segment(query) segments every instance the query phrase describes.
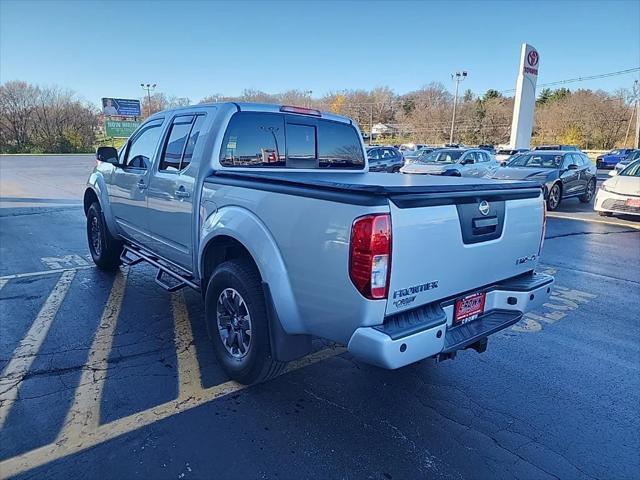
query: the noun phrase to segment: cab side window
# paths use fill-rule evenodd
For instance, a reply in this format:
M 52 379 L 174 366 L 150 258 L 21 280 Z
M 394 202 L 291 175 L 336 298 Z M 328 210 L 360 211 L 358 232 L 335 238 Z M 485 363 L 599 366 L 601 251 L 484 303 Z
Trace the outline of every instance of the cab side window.
M 164 147 L 159 166 L 159 171 L 170 172 L 180 172 L 190 164 L 193 154 L 204 120 L 204 115 L 187 115 L 176 117 L 173 121 Z
M 150 167 L 160 138 L 162 121 L 154 121 L 145 126 L 131 141 L 127 150 L 126 158 L 124 164 L 124 168 L 129 168 L 146 169 Z
M 198 115 L 195 120 L 185 149 L 181 164 L 181 170 L 184 169 L 191 163 L 196 144 L 201 135 L 202 126 L 205 119 L 205 115 Z

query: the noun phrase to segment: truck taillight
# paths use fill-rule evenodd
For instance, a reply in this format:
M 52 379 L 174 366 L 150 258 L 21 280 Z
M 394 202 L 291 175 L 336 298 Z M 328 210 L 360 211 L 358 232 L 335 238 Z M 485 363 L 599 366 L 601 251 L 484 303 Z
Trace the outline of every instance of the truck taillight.
M 355 220 L 352 227 L 350 246 L 349 274 L 352 282 L 360 293 L 368 299 L 382 299 L 387 298 L 391 265 L 391 222 L 389 213 L 363 216 Z
M 538 257 L 541 255 L 544 242 L 544 240 L 546 232 L 547 210 L 547 206 L 546 201 L 543 196 L 543 213 L 542 232 L 539 246 L 539 250 Z

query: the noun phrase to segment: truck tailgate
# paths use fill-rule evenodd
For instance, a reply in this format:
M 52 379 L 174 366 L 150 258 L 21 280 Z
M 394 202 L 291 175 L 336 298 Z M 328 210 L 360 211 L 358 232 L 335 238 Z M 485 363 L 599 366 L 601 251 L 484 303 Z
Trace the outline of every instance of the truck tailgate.
M 463 294 L 534 269 L 538 259 L 544 212 L 543 200 L 540 188 L 518 188 L 510 190 L 476 192 L 442 195 L 391 195 L 390 200 L 392 231 L 392 255 L 390 285 L 386 311 L 387 315 Z

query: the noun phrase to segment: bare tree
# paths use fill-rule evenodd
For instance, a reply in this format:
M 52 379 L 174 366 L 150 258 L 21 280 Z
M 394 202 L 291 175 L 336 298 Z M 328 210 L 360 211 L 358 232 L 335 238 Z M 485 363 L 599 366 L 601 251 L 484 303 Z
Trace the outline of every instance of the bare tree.
M 29 151 L 31 144 L 31 139 L 33 128 L 33 120 L 37 99 L 40 93 L 38 88 L 21 81 L 10 81 L 0 87 L 0 147 L 2 151 L 19 153 Z

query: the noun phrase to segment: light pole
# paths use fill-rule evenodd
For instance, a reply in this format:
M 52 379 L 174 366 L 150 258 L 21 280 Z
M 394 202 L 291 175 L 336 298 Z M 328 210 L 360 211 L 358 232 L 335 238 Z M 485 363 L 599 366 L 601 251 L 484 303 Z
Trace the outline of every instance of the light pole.
M 464 80 L 467 76 L 466 70 L 461 72 L 456 72 L 450 76 L 456 85 L 455 88 L 454 102 L 451 126 L 450 137 L 449 143 L 453 143 L 455 122 L 457 105 L 458 94 L 459 88 L 459 83 Z
M 147 107 L 148 112 L 148 116 L 151 116 L 151 97 L 150 92 L 155 89 L 156 85 L 155 83 L 153 84 L 146 83 L 148 84 L 141 83 L 140 85 L 145 91 L 146 89 L 148 100 L 148 109 Z
M 634 89 L 636 96 L 636 111 L 635 140 L 634 144 L 636 149 L 640 148 L 640 82 L 637 80 L 635 80 L 634 85 Z
M 311 100 L 312 90 L 306 90 L 305 92 L 304 90 L 305 97 L 307 97 L 305 101 L 306 103 L 306 107 L 309 108 L 310 106 Z

